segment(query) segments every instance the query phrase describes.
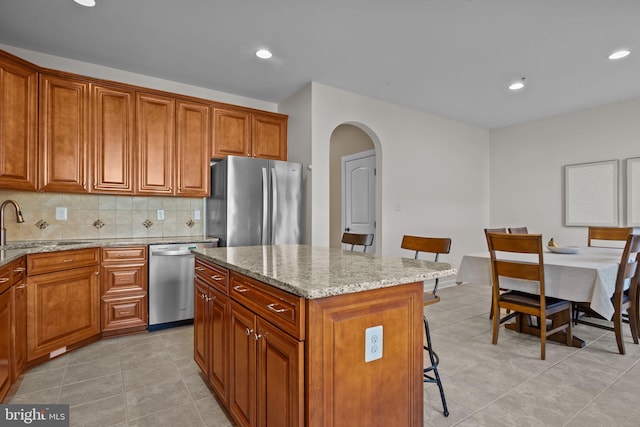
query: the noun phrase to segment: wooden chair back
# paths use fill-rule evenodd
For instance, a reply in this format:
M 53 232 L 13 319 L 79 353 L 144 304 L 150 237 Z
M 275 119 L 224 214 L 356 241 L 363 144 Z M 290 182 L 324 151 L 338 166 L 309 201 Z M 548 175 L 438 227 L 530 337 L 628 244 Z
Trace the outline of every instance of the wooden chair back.
M 594 246 L 592 240 L 614 241 L 626 241 L 628 236 L 633 232 L 633 228 L 629 227 L 589 227 L 588 232 L 588 246 Z
M 343 233 L 341 242 L 344 244 L 350 244 L 351 246 L 350 250 L 353 251 L 355 246 L 363 246 L 363 252 L 366 252 L 367 248 L 373 244 L 374 234 L 366 234 L 348 233 Z
M 494 291 L 499 291 L 499 281 L 499 277 L 506 277 L 518 279 L 538 281 L 541 304 L 542 306 L 545 298 L 544 277 L 544 270 L 542 246 L 542 235 L 538 234 L 533 235 L 488 233 L 487 235 L 492 267 L 494 285 L 498 286 Z M 505 252 L 531 254 L 537 256 L 537 262 L 528 262 L 497 259 L 496 252 Z
M 508 228 L 508 232 L 511 234 L 528 234 L 528 228 L 525 226 L 521 227 L 512 227 Z
M 621 259 L 620 265 L 617 276 L 614 297 L 614 306 L 617 299 L 621 301 L 625 290 L 625 285 L 627 281 L 633 279 L 629 284 L 629 289 L 638 286 L 638 265 L 640 261 L 640 234 L 632 234 L 628 235 Z
M 437 262 L 439 258 L 439 254 L 443 253 L 447 254 L 450 252 L 451 242 L 451 238 L 438 238 L 404 235 L 401 244 L 401 248 L 414 251 L 414 258 L 418 259 L 420 252 L 434 254 L 434 261 Z M 433 291 L 424 293 L 424 305 L 429 305 L 439 301 L 439 296 L 436 295 L 438 286 L 438 279 L 436 278 L 434 282 Z

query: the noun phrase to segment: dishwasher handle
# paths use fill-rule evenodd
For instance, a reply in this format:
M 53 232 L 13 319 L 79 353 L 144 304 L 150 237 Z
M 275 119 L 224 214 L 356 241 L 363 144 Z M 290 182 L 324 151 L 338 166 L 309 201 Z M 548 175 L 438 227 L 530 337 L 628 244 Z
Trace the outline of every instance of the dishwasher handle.
M 153 251 L 152 250 L 151 255 L 156 256 L 188 256 L 193 255 L 191 251 L 177 250 L 159 250 L 157 251 Z

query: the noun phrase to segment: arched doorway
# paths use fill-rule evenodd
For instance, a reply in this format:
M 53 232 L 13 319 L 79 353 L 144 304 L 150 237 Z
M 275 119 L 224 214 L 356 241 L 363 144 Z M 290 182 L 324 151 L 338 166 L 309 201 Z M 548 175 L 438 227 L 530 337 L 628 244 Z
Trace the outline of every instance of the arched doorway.
M 331 136 L 330 145 L 330 169 L 329 174 L 330 184 L 330 213 L 330 232 L 329 245 L 333 248 L 341 248 L 340 242 L 343 231 L 342 224 L 343 207 L 341 199 L 342 193 L 342 161 L 343 157 L 359 153 L 376 149 L 375 144 L 369 134 L 356 125 L 352 124 L 342 124 L 335 128 Z M 379 205 L 378 201 L 375 205 Z

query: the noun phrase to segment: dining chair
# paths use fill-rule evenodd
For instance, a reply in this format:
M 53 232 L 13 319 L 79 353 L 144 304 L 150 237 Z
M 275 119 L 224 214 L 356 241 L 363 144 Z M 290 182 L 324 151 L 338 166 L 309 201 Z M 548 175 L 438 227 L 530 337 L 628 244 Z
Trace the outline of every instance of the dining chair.
M 488 233 L 487 237 L 491 261 L 493 306 L 494 310 L 492 344 L 497 344 L 500 325 L 513 317 L 518 316 L 517 322 L 521 324 L 525 322 L 524 316 L 534 316 L 538 318 L 538 325 L 541 344 L 541 359 L 545 360 L 545 349 L 547 336 L 564 331 L 567 345 L 572 345 L 571 302 L 545 296 L 545 282 L 542 239 L 542 235 L 538 234 L 521 235 L 517 234 Z M 535 294 L 512 290 L 500 292 L 502 278 L 520 279 L 538 282 L 539 293 Z M 516 261 L 503 257 L 509 253 L 528 254 L 532 257 L 530 261 Z M 512 310 L 512 312 L 501 318 L 499 313 L 502 308 Z M 547 326 L 547 319 L 555 318 L 549 329 Z M 502 253 L 498 259 L 497 252 Z
M 401 244 L 401 248 L 415 251 L 414 258 L 418 259 L 420 253 L 428 253 L 434 255 L 434 261 L 437 262 L 441 253 L 449 254 L 451 243 L 451 238 L 439 238 L 404 235 Z M 423 345 L 424 350 L 428 352 L 431 365 L 423 368 L 423 382 L 428 383 L 436 383 L 439 389 L 445 417 L 449 416 L 449 413 L 442 384 L 438 370 L 439 358 L 433 349 L 430 334 L 428 321 L 426 315 L 423 315 L 423 319 L 426 339 L 426 345 Z M 424 307 L 440 302 L 440 298 L 437 294 L 438 280 L 436 277 L 433 290 L 424 292 Z M 430 373 L 433 372 L 433 377 Z
M 622 242 L 626 242 L 628 235 L 633 232 L 633 228 L 629 227 L 590 227 L 588 229 L 588 246 L 596 246 L 602 247 L 602 243 L 598 242 L 594 245 L 594 241 Z M 612 245 L 604 245 L 608 247 Z
M 501 228 L 486 228 L 484 229 L 485 237 L 487 236 L 487 233 L 507 233 L 507 228 L 503 227 Z M 493 300 L 492 298 L 491 303 L 489 315 L 489 319 L 493 319 L 493 315 L 494 311 L 493 306 Z
M 528 234 L 528 228 L 525 226 L 521 227 L 512 227 L 508 228 L 508 232 L 511 234 Z
M 597 323 L 586 319 L 587 317 L 603 319 L 590 309 L 588 303 L 576 303 L 577 307 L 574 311 L 574 322 L 614 331 L 619 353 L 625 355 L 625 348 L 622 333 L 623 316 L 626 311 L 634 344 L 639 344 L 638 329 L 640 322 L 640 315 L 638 308 L 640 297 L 638 290 L 638 283 L 640 272 L 638 265 L 640 261 L 640 234 L 631 234 L 627 236 L 616 278 L 615 290 L 611 298 L 614 306 L 614 314 L 611 320 L 612 325 Z M 579 312 L 585 312 L 584 318 L 579 316 Z
M 341 243 L 346 244 L 350 244 L 351 246 L 350 250 L 353 251 L 355 246 L 363 246 L 363 252 L 366 252 L 367 248 L 373 244 L 374 234 L 360 234 L 344 232 L 346 233 L 343 233 Z

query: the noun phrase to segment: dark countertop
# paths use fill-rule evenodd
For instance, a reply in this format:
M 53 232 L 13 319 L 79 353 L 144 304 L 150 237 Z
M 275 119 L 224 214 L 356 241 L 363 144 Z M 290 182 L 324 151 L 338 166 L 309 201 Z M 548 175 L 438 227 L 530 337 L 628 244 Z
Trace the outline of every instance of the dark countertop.
M 138 238 L 119 238 L 79 240 L 81 239 L 65 240 L 33 241 L 22 241 L 8 242 L 7 245 L 0 246 L 0 267 L 22 256 L 29 254 L 50 252 L 97 247 L 135 246 L 157 244 L 186 243 L 216 242 L 217 238 L 189 236 L 170 236 L 172 237 Z

